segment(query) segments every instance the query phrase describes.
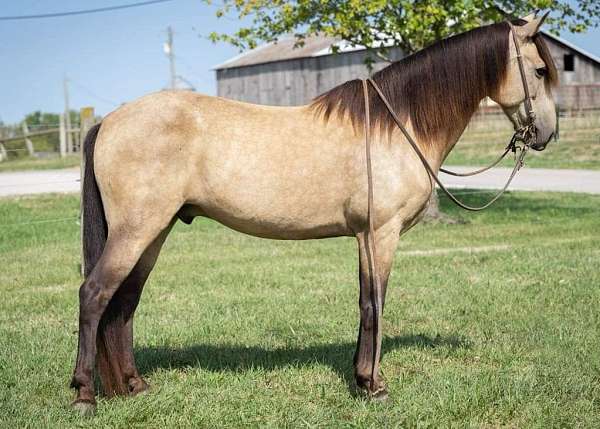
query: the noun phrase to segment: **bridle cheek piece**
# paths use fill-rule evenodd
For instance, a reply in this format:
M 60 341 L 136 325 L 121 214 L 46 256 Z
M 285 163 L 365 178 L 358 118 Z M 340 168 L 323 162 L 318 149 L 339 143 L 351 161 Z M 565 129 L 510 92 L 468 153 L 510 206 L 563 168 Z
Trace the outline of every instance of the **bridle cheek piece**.
M 519 127 L 514 134 L 509 145 L 514 153 L 516 153 L 516 149 L 520 148 L 521 152 L 527 151 L 537 140 L 537 129 L 535 125 L 536 114 L 535 114 L 524 67 L 523 58 L 514 27 L 509 21 L 508 23 L 516 51 L 516 56 L 523 86 L 525 97 L 524 101 L 527 117 L 526 122 Z M 521 142 L 524 144 L 520 147 L 517 147 L 517 142 Z

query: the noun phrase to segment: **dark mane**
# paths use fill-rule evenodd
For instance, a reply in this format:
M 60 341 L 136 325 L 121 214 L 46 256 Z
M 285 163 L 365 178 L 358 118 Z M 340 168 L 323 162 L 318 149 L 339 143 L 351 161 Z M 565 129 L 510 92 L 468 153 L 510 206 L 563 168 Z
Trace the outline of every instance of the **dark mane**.
M 372 76 L 396 112 L 405 120 L 409 114 L 417 138 L 423 142 L 431 142 L 457 130 L 461 131 L 484 97 L 494 92 L 503 82 L 508 68 L 509 54 L 508 24 L 504 22 L 478 28 L 438 42 L 383 69 Z M 357 79 L 340 85 L 314 99 L 310 106 L 327 120 L 336 113 L 340 118 L 349 117 L 356 130 L 364 127 L 364 104 L 361 81 Z M 391 132 L 395 125 L 387 110 L 373 89 L 369 88 L 371 119 L 373 126 L 379 126 L 381 132 Z M 556 74 L 550 55 L 541 37 L 536 37 L 535 41 L 541 56 L 548 65 L 550 78 Z
M 539 54 L 541 58 L 546 65 L 548 70 L 547 74 L 547 78 L 551 86 L 557 86 L 559 82 L 558 72 L 556 66 L 552 57 L 549 49 L 542 36 L 539 33 L 534 36 L 533 40 L 537 48 Z

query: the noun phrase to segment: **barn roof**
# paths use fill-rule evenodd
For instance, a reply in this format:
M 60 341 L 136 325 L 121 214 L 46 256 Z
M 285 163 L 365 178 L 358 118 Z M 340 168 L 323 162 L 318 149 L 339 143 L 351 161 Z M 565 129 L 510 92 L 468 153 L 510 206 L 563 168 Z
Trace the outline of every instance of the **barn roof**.
M 313 36 L 305 38 L 303 46 L 295 47 L 296 39 L 294 36 L 286 36 L 275 42 L 270 42 L 236 56 L 214 67 L 215 70 L 233 68 L 279 61 L 303 58 L 315 57 L 332 54 L 331 45 L 337 45 L 340 52 L 347 52 L 365 49 L 361 46 L 351 46 L 337 38 L 322 36 Z
M 322 36 L 311 36 L 306 38 L 302 46 L 295 47 L 296 38 L 290 35 L 282 38 L 275 42 L 266 43 L 254 49 L 247 51 L 224 62 L 214 67 L 215 70 L 226 69 L 303 58 L 317 57 L 332 54 L 331 46 L 336 45 L 340 52 L 344 52 L 359 51 L 365 49 L 363 46 L 353 46 L 337 38 Z M 541 31 L 547 38 L 585 57 L 600 67 L 600 58 L 565 40 L 546 31 Z

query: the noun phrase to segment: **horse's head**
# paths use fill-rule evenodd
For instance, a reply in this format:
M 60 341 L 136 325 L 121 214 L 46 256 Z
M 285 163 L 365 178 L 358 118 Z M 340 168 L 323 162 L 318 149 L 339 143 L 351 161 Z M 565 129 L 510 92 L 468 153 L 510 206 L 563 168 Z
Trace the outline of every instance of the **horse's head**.
M 556 69 L 547 47 L 538 32 L 547 14 L 541 17 L 537 17 L 533 14 L 520 19 L 520 23 L 513 26 L 516 38 L 509 31 L 509 57 L 508 68 L 505 79 L 491 98 L 499 103 L 517 130 L 529 121 L 524 84 L 528 87 L 535 119 L 534 123 L 537 133 L 536 141 L 530 146 L 536 150 L 543 150 L 556 132 L 556 112 L 555 103 L 552 97 L 551 87 L 556 83 L 557 79 Z M 519 67 L 518 51 L 520 49 L 525 81 L 524 83 Z M 515 45 L 515 38 L 518 45 L 518 49 Z

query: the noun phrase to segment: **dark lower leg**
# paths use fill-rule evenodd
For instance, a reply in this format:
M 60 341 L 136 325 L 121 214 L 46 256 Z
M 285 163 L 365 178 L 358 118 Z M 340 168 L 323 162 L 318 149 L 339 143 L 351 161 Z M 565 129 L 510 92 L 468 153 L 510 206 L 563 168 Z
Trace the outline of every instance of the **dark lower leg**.
M 79 294 L 80 302 L 79 332 L 78 351 L 76 365 L 71 383 L 71 387 L 77 389 L 77 396 L 75 402 L 84 402 L 95 403 L 94 395 L 93 372 L 97 350 L 96 343 L 96 338 L 99 322 L 102 314 L 114 290 L 114 289 L 104 287 L 97 280 L 97 276 L 92 273 L 81 286 Z
M 146 381 L 140 376 L 136 366 L 133 350 L 133 319 L 132 317 L 126 325 L 125 324 L 123 339 L 123 349 L 124 351 L 122 372 L 123 370 L 123 379 L 127 387 L 127 390 L 130 395 L 134 395 L 146 391 L 149 387 Z
M 71 386 L 77 389 L 76 403 L 94 403 L 94 366 L 98 363 L 97 367 L 100 372 L 106 371 L 109 366 L 119 365 L 119 358 L 109 361 L 96 361 L 97 354 L 110 355 L 113 348 L 123 349 L 113 341 L 105 341 L 105 338 L 115 338 L 116 326 L 123 322 L 119 314 L 111 304 L 113 296 L 135 265 L 140 256 L 134 250 L 134 242 L 124 242 L 119 239 L 111 239 L 110 233 L 104 251 L 96 266 L 84 282 L 79 291 L 80 309 L 79 325 L 80 323 L 78 355 Z M 118 386 L 118 381 L 112 380 L 112 385 Z M 128 249 L 127 244 L 132 245 Z
M 378 319 L 374 320 L 375 310 L 373 303 L 372 284 L 368 267 L 366 240 L 364 233 L 357 236 L 359 245 L 359 272 L 360 294 L 359 300 L 360 316 L 360 323 L 356 350 L 354 358 L 355 378 L 358 387 L 364 389 L 372 396 L 385 396 L 386 391 L 384 383 L 379 374 L 379 365 L 381 349 L 381 321 L 387 288 L 388 279 L 398 236 L 391 234 L 381 236 L 377 243 L 377 252 L 376 269 L 379 274 L 380 288 L 380 295 L 377 300 L 380 306 Z
M 123 285 L 125 287 L 123 299 L 124 306 L 123 311 L 123 317 L 125 321 L 122 330 L 121 338 L 122 344 L 122 357 L 121 376 L 126 390 L 131 396 L 142 392 L 148 389 L 148 385 L 140 376 L 136 366 L 133 348 L 133 328 L 134 314 L 140 299 L 143 287 L 148 275 L 142 277 L 138 266 Z
M 159 235 L 144 253 L 132 271 L 116 293 L 113 299 L 118 305 L 123 324 L 119 325 L 120 329 L 118 336 L 120 343 L 120 366 L 114 369 L 120 371 L 114 377 L 122 381 L 122 392 L 131 395 L 135 395 L 146 390 L 150 387 L 139 374 L 136 366 L 133 348 L 133 329 L 134 315 L 140 300 L 144 285 L 150 273 L 154 266 L 163 243 L 170 230 L 173 222 L 169 227 Z
M 143 286 L 147 276 L 141 268 L 139 262 L 119 288 L 112 298 L 101 319 L 97 334 L 97 354 L 96 363 L 103 389 L 104 394 L 109 397 L 134 393 L 138 393 L 147 387 L 140 378 L 136 367 L 133 351 L 133 316 L 139 302 Z
M 360 322 L 357 346 L 354 358 L 355 373 L 355 377 L 358 387 L 365 389 L 372 394 L 384 390 L 384 384 L 379 376 L 380 336 L 377 336 L 374 323 L 374 309 L 371 300 L 371 288 L 368 277 L 360 274 L 360 296 L 359 300 L 360 314 Z

